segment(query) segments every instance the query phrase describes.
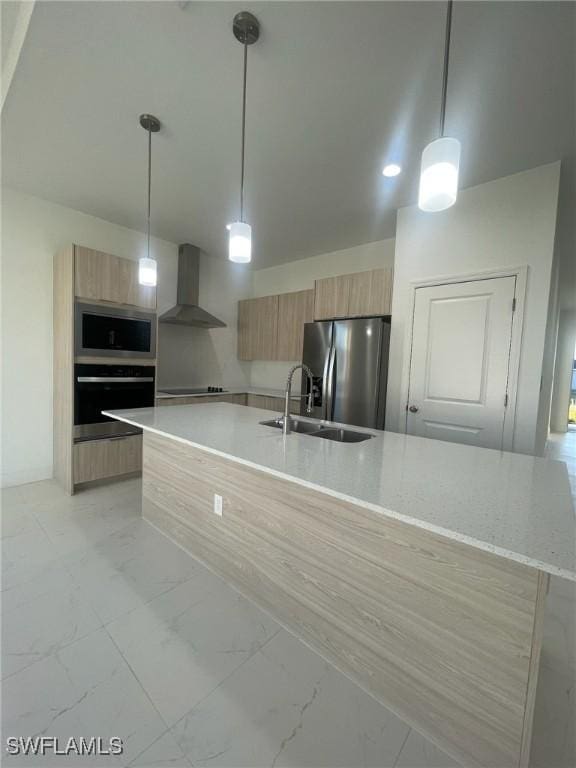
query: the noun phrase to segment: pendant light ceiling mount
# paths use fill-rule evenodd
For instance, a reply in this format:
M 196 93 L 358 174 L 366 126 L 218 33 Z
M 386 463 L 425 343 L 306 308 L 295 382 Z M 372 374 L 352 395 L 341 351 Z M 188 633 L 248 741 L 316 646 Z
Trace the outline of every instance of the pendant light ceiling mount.
M 244 45 L 252 45 L 259 39 L 260 31 L 260 24 L 256 17 L 248 11 L 242 11 L 235 15 L 233 22 L 233 31 L 234 35 L 239 42 Z
M 161 127 L 161 123 L 158 118 L 150 114 L 145 113 L 145 114 L 140 115 L 139 122 L 142 128 L 153 133 L 159 132 Z

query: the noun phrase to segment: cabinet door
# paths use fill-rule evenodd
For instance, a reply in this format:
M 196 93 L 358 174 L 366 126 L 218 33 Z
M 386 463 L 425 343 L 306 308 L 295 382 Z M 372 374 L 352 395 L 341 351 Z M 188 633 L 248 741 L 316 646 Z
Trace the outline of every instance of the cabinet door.
M 180 396 L 156 398 L 156 406 L 197 405 L 211 403 L 229 403 L 241 405 L 246 405 L 246 394 L 219 394 L 207 396 Z
M 338 318 L 343 318 L 348 316 L 348 312 L 351 282 L 351 275 L 340 276 L 320 279 L 315 281 L 314 312 L 314 319 L 318 320 Z
M 119 475 L 141 471 L 142 465 L 142 435 L 128 436 L 76 443 L 73 449 L 73 455 L 74 469 L 73 474 L 75 483 L 82 483 Z
M 125 304 L 150 309 L 156 309 L 156 288 L 138 285 L 138 265 L 137 261 L 122 258 L 79 246 L 75 246 L 75 295 L 80 299 L 102 301 L 117 304 Z
M 248 394 L 247 399 L 247 405 L 251 407 L 280 412 L 281 414 L 284 410 L 284 398 L 254 394 Z M 299 400 L 294 398 L 290 408 L 291 414 L 299 414 Z
M 387 315 L 391 313 L 392 269 L 383 268 L 350 275 L 350 291 L 348 311 L 348 317 L 372 316 L 377 315 Z
M 304 323 L 313 321 L 314 293 L 313 289 L 279 295 L 278 314 L 278 338 L 276 354 L 276 359 L 284 361 L 302 361 L 304 330 Z
M 253 360 L 252 354 L 253 350 L 251 333 L 253 304 L 252 300 L 240 300 L 238 304 L 237 337 L 237 356 L 239 360 Z
M 245 360 L 276 360 L 277 331 L 278 319 L 278 296 L 268 296 L 255 299 L 244 300 L 239 302 L 238 320 L 238 358 Z

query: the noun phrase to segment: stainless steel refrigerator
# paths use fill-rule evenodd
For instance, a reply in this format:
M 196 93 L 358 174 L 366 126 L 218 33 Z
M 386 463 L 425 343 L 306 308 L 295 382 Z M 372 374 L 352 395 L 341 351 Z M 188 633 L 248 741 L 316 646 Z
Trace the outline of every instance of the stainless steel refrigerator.
M 390 317 L 379 317 L 315 322 L 305 324 L 303 351 L 303 361 L 313 372 L 313 416 L 320 418 L 352 425 L 384 429 L 390 331 Z M 302 392 L 306 394 L 309 390 L 308 378 L 302 375 Z M 301 414 L 305 415 L 305 401 L 303 397 Z

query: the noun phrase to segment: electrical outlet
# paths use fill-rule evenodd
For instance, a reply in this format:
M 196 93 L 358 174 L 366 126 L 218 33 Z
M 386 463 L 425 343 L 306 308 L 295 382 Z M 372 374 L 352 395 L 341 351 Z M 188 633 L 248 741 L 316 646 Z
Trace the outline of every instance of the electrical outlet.
M 216 494 L 214 494 L 214 506 L 213 510 L 216 515 L 222 517 L 223 513 L 223 496 Z

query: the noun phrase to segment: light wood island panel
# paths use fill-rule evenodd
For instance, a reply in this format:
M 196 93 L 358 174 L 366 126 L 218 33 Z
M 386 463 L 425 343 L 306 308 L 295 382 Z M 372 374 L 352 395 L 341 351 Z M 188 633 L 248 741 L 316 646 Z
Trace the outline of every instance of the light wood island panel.
M 541 618 L 547 577 L 538 570 L 473 548 L 338 499 L 167 438 L 145 432 L 143 467 L 143 515 L 151 522 L 269 613 L 370 693 L 465 766 L 527 767 L 533 702 L 539 655 Z M 214 492 L 223 496 L 223 517 L 212 514 Z

